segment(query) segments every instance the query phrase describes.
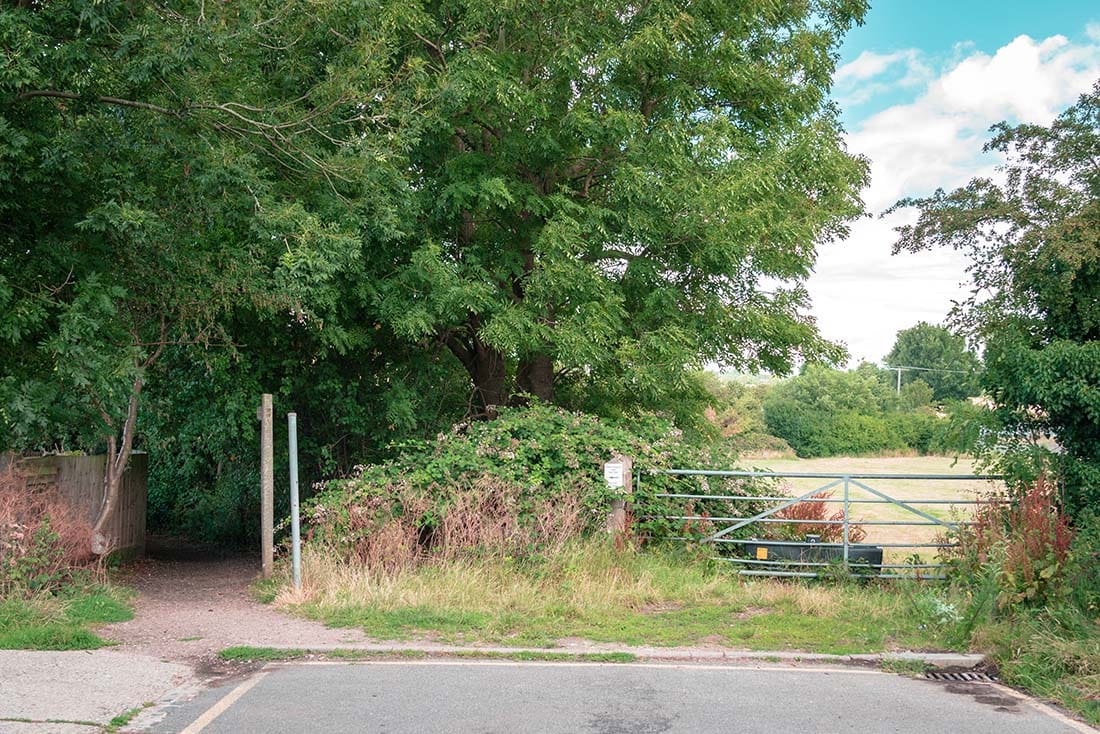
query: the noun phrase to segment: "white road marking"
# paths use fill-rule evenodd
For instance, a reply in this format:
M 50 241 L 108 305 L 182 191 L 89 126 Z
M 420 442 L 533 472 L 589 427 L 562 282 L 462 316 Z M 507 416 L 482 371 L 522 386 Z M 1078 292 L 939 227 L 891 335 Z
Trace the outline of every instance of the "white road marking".
M 1083 734 L 1097 734 L 1098 730 L 1089 725 L 1067 716 L 1053 707 L 1013 689 L 1000 684 L 991 684 L 997 690 L 1026 704 L 1038 711 L 1050 717 Z
M 269 674 L 265 671 L 257 674 L 251 678 L 243 682 L 227 694 L 179 733 L 182 734 L 197 734 L 202 731 L 219 716 L 234 704 L 246 693 Z

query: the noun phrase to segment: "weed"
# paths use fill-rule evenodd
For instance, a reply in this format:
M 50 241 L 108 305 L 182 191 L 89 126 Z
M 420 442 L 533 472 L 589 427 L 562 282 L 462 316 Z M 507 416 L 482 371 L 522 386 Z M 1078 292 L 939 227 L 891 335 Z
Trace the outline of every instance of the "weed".
M 809 498 L 786 507 L 774 513 L 774 517 L 791 521 L 786 523 L 776 523 L 769 527 L 768 538 L 775 540 L 801 540 L 808 534 L 819 535 L 819 541 L 825 543 L 843 543 L 843 530 L 844 510 L 840 509 L 830 514 L 825 502 L 833 496 L 833 491 L 825 491 L 816 494 Z M 848 534 L 850 543 L 861 543 L 866 537 L 866 530 L 857 524 L 849 523 Z
M 0 597 L 25 596 L 58 591 L 77 579 L 98 571 L 98 564 L 91 550 L 91 526 L 64 502 L 53 487 L 33 483 L 12 464 L 0 471 Z
M 119 731 L 123 727 L 130 723 L 134 718 L 147 708 L 153 705 L 151 702 L 146 702 L 141 706 L 130 709 L 112 718 L 108 723 L 104 729 L 105 734 L 112 734 Z
M 133 616 L 123 595 L 118 589 L 107 587 L 94 587 L 85 589 L 68 589 L 65 597 L 40 594 L 31 598 L 12 598 L 0 600 L 0 649 L 78 650 L 102 647 L 107 643 L 88 629 L 90 625 L 128 620 Z
M 880 665 L 881 669 L 885 671 L 905 676 L 918 678 L 923 677 L 926 672 L 931 669 L 931 666 L 923 660 L 887 657 L 881 660 Z

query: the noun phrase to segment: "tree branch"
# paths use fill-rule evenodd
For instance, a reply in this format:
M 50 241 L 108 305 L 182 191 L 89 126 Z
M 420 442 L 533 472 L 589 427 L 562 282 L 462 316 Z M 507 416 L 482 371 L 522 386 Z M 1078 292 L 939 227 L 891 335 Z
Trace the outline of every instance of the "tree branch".
M 174 110 L 150 103 L 108 96 L 96 95 L 89 98 L 76 93 L 54 90 L 31 90 L 33 91 L 22 92 L 15 96 L 17 100 L 36 98 L 55 98 L 73 100 L 91 99 L 101 103 L 113 105 L 147 110 L 170 116 L 179 117 L 183 115 L 186 110 Z

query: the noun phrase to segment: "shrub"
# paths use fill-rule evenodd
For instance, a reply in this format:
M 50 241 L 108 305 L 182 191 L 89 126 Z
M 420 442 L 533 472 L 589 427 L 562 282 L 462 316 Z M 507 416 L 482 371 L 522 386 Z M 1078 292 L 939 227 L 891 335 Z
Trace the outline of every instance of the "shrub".
M 602 477 L 601 463 L 618 454 L 634 456 L 638 470 L 663 467 L 731 466 L 734 458 L 720 447 L 691 444 L 666 420 L 643 416 L 621 424 L 544 405 L 504 409 L 491 421 L 461 423 L 432 442 L 408 444 L 392 462 L 361 467 L 353 477 L 326 483 L 306 508 L 313 542 L 330 544 L 334 550 L 378 570 L 391 571 L 430 558 L 450 558 L 467 553 L 519 556 L 544 552 L 573 537 L 588 535 L 603 529 L 613 496 Z M 644 538 L 659 538 L 682 532 L 681 522 L 659 519 L 665 514 L 729 515 L 730 509 L 724 501 L 697 500 L 670 513 L 671 502 L 654 496 L 658 490 L 705 492 L 736 486 L 739 493 L 750 491 L 742 482 L 647 475 L 633 503 L 638 520 L 633 529 Z
M 833 492 L 827 491 L 816 494 L 811 498 L 786 507 L 774 513 L 774 517 L 794 521 L 807 521 L 801 523 L 791 522 L 769 524 L 768 539 L 779 540 L 801 541 L 809 534 L 820 535 L 820 543 L 843 543 L 843 524 L 818 524 L 822 522 L 837 523 L 844 521 L 844 512 L 842 508 L 832 513 L 828 512 L 828 502 L 814 500 L 827 500 L 833 496 Z M 861 543 L 866 537 L 866 531 L 862 526 L 849 522 L 849 543 Z
M 57 592 L 84 569 L 92 567 L 97 562 L 91 551 L 91 524 L 78 516 L 51 488 L 32 485 L 14 466 L 10 466 L 0 474 L 0 597 L 33 595 L 42 592 Z
M 1073 604 L 1095 622 L 1100 623 L 1100 543 L 1100 515 L 1095 510 L 1080 514 L 1075 523 L 1075 533 L 1070 546 L 1066 577 Z

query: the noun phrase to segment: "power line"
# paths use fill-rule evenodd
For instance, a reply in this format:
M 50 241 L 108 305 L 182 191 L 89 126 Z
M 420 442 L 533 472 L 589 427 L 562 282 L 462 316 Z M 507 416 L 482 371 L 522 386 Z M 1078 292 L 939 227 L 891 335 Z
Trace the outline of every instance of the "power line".
M 901 379 L 902 371 L 919 371 L 964 374 L 972 374 L 975 370 L 958 370 L 938 368 L 929 368 L 913 366 L 893 366 L 885 365 L 886 368 L 897 372 L 896 391 L 900 396 L 901 386 Z

